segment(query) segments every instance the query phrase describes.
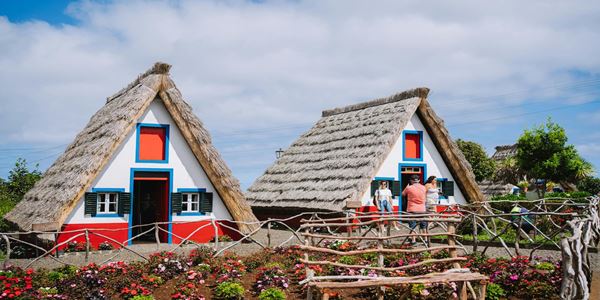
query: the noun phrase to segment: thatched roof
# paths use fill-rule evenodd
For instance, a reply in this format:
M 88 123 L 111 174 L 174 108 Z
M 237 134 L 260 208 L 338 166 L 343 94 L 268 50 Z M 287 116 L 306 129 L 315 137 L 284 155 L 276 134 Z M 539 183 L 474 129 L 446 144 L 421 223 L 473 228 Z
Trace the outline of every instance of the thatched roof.
M 512 144 L 514 145 L 504 145 L 496 146 L 495 148 L 496 152 L 491 156 L 492 159 L 496 161 L 501 161 L 507 158 L 513 157 L 516 155 L 517 151 L 517 144 Z
M 61 226 L 78 201 L 91 186 L 94 179 L 105 167 L 119 145 L 123 143 L 128 133 L 133 130 L 137 121 L 145 112 L 154 99 L 161 99 L 190 147 L 195 156 L 228 209 L 234 220 L 241 221 L 257 221 L 240 189 L 239 183 L 212 144 L 210 135 L 185 101 L 169 76 L 170 64 L 156 63 L 153 67 L 141 75 L 125 88 L 107 99 L 106 103 L 90 120 L 84 129 L 76 137 L 66 150 L 48 169 L 43 176 L 25 196 L 21 202 L 4 217 L 22 230 L 31 230 L 33 224 L 51 224 L 57 227 Z M 243 231 L 247 232 L 255 226 L 240 226 Z
M 480 190 L 481 188 L 482 192 L 486 198 L 490 198 L 494 196 L 501 195 L 505 195 L 510 193 L 515 186 L 509 183 L 505 184 L 505 183 L 493 181 L 485 180 L 486 181 L 479 182 Z
M 450 137 L 441 120 L 435 114 L 426 100 L 429 88 L 417 88 L 388 97 L 350 106 L 324 111 L 320 120 L 307 132 L 300 136 L 266 172 L 256 180 L 246 193 L 246 198 L 254 208 L 275 208 L 279 207 L 339 211 L 344 209 L 347 201 L 358 201 L 369 187 L 371 181 L 414 113 L 418 114 L 467 200 L 474 202 L 484 199 L 476 183 L 469 164 Z

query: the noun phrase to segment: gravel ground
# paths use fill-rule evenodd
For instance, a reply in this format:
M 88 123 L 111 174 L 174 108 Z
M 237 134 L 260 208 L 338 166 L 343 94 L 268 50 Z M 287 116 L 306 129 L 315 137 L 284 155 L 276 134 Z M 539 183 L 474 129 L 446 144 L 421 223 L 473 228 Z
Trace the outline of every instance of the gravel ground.
M 111 251 L 95 251 L 90 253 L 87 263 L 84 253 L 74 253 L 62 254 L 59 259 L 69 264 L 76 265 L 84 265 L 91 262 L 98 263 L 103 263 L 108 260 L 117 261 L 138 261 L 144 259 L 133 252 L 125 250 L 113 250 Z M 160 251 L 169 251 L 175 249 L 175 252 L 184 253 L 188 253 L 197 246 L 193 245 L 185 245 L 177 248 L 173 245 L 165 244 L 161 244 L 159 248 L 154 244 L 137 244 L 130 247 L 133 250 L 146 257 L 155 252 Z M 274 247 L 281 244 L 288 245 L 297 244 L 301 242 L 295 237 L 292 238 L 290 231 L 282 230 L 271 230 L 271 246 Z M 260 250 L 262 248 L 258 244 L 250 242 L 246 242 L 235 246 L 228 250 L 242 256 L 248 255 Z M 62 263 L 46 257 L 33 263 L 30 267 L 37 268 L 54 268 L 62 266 Z M 496 257 L 507 256 L 506 250 L 501 247 L 489 247 L 485 255 Z M 546 250 L 537 250 L 535 255 L 543 257 L 552 257 L 556 259 L 561 257 L 560 251 Z M 263 229 L 254 236 L 254 240 L 267 246 L 267 230 Z M 600 271 L 600 255 L 597 253 L 591 253 L 592 270 L 596 271 Z M 26 266 L 33 260 L 27 259 L 11 259 L 5 263 L 22 267 Z M 522 255 L 529 255 L 529 249 L 521 249 Z M 219 249 L 231 244 L 225 243 L 220 243 Z M 466 246 L 467 251 L 472 251 L 472 246 Z M 212 243 L 207 246 L 215 247 Z M 480 246 L 480 251 L 484 248 Z

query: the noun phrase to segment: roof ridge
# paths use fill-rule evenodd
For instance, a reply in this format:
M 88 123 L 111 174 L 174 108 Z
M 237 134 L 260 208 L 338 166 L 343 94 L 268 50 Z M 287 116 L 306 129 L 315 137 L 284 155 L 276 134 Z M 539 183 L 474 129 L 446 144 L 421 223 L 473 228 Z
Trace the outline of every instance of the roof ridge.
M 156 62 L 153 66 L 143 73 L 139 74 L 137 78 L 132 82 L 125 87 L 120 90 L 112 96 L 108 97 L 106 103 L 108 103 L 118 97 L 122 95 L 132 88 L 138 85 L 141 81 L 143 79 L 150 75 L 155 74 L 164 74 L 168 76 L 171 65 L 163 62 Z
M 352 111 L 361 110 L 367 108 L 395 102 L 408 99 L 417 97 L 422 98 L 427 98 L 429 92 L 429 88 L 425 87 L 420 87 L 397 93 L 391 96 L 368 101 L 360 103 L 332 109 L 322 111 L 322 117 L 325 117 L 335 115 Z

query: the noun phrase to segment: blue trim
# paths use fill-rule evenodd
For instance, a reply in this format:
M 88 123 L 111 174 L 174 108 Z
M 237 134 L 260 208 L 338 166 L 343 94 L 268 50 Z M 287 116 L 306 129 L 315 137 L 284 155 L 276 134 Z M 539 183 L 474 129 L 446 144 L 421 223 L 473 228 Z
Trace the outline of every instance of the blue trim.
M 206 189 L 204 188 L 179 188 L 178 187 L 177 192 L 186 193 L 195 193 L 206 192 Z
M 167 124 L 161 124 L 141 123 L 137 123 L 136 128 L 136 163 L 168 163 L 169 157 L 169 132 L 170 126 Z M 165 128 L 165 147 L 164 151 L 165 155 L 165 160 L 140 160 L 139 155 L 140 128 L 142 127 Z
M 203 216 L 206 214 L 199 212 L 182 212 L 177 215 L 179 216 Z
M 440 182 L 448 181 L 448 178 L 436 178 L 437 181 Z M 447 197 L 443 195 L 441 195 L 440 194 L 439 199 L 447 199 Z
M 393 177 L 375 177 L 374 180 L 384 180 L 388 181 L 389 180 L 393 181 L 396 179 Z
M 424 157 L 423 148 L 423 131 L 405 130 L 402 133 L 402 155 L 403 161 L 423 161 L 423 155 Z M 406 155 L 406 146 L 405 148 L 406 142 L 406 134 L 418 134 L 419 136 L 420 158 L 407 158 Z
M 125 189 L 123 188 L 92 188 L 92 192 L 125 192 Z
M 169 220 L 168 231 L 172 233 L 172 206 L 171 195 L 173 188 L 173 169 L 169 168 L 130 168 L 130 194 L 131 192 L 130 203 L 131 211 L 129 215 L 129 220 L 128 239 L 133 238 L 132 231 L 133 221 L 134 199 L 135 195 L 134 190 L 134 180 L 135 172 L 141 171 L 142 172 L 165 172 L 169 173 L 168 201 L 168 212 Z M 168 244 L 172 243 L 172 235 L 168 233 Z M 128 244 L 131 245 L 133 241 L 129 241 Z
M 399 163 L 398 166 L 398 175 L 400 183 L 400 185 L 401 189 L 403 185 L 402 180 L 402 173 L 401 168 L 404 167 L 421 167 L 423 170 L 423 177 L 425 181 L 427 178 L 427 166 L 426 164 L 412 163 Z M 399 210 L 401 211 L 402 209 L 401 204 L 402 206 L 402 201 L 399 201 Z
M 92 192 L 95 193 L 110 193 L 110 192 L 114 193 L 125 192 L 125 188 L 92 188 Z M 94 217 L 122 217 L 124 216 L 117 214 L 119 213 L 97 213 L 91 216 Z M 117 203 L 117 208 L 118 206 L 118 201 Z
M 206 189 L 204 188 L 179 188 L 178 187 L 177 192 L 182 193 L 202 193 L 206 192 Z M 205 216 L 205 213 L 199 212 L 181 212 L 176 215 L 180 216 Z
M 107 218 L 118 217 L 124 217 L 118 214 L 112 213 L 106 213 L 104 214 L 97 214 L 92 217 L 103 217 Z

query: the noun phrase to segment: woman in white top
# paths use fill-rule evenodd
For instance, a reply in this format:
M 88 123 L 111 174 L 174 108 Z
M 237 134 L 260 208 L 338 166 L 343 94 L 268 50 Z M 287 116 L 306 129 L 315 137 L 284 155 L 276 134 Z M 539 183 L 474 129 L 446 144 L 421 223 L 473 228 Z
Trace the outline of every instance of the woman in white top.
M 425 184 L 426 192 L 426 203 L 427 211 L 431 212 L 435 212 L 436 210 L 435 204 L 436 205 L 437 205 L 439 201 L 439 196 L 440 192 L 438 187 L 437 184 L 437 180 L 435 176 L 430 176 L 427 180 Z
M 375 191 L 375 203 L 381 214 L 389 213 L 393 214 L 393 210 L 392 201 L 393 196 L 391 191 L 388 187 L 387 181 L 381 181 L 379 184 L 379 189 Z M 399 230 L 398 226 L 395 221 L 393 224 L 396 230 Z

